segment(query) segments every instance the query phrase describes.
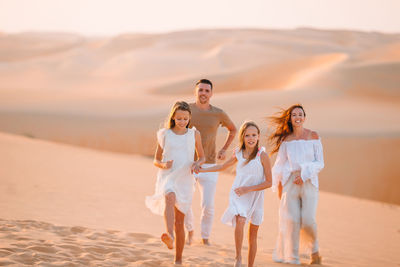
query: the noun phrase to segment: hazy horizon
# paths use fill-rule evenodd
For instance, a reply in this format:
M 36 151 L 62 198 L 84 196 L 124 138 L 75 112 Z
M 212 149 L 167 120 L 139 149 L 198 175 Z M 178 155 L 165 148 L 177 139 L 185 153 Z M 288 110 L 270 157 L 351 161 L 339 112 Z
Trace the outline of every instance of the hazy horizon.
M 387 0 L 383 2 L 378 0 L 326 1 L 311 0 L 307 1 L 283 0 L 278 2 L 256 0 L 245 3 L 235 0 L 224 0 L 216 2 L 208 0 L 202 2 L 184 1 L 175 0 L 166 2 L 150 1 L 142 2 L 121 0 L 117 2 L 88 0 L 82 1 L 75 0 L 65 1 L 39 0 L 35 1 L 21 0 L 0 0 L 0 32 L 10 33 L 29 32 L 64 32 L 75 33 L 90 36 L 109 36 L 127 33 L 163 33 L 204 29 L 265 29 L 288 30 L 299 28 L 310 28 L 322 30 L 343 30 L 369 32 L 394 33 L 400 33 L 400 21 L 397 17 L 397 12 L 400 8 L 400 1 Z

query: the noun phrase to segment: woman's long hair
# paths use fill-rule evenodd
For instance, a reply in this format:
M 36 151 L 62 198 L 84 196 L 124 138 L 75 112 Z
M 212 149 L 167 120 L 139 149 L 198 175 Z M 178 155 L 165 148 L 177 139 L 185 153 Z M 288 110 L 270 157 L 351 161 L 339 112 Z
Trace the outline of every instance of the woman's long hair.
M 174 128 L 175 124 L 175 120 L 173 118 L 177 110 L 188 111 L 191 116 L 191 111 L 190 107 L 188 103 L 184 101 L 177 101 L 173 106 L 171 109 L 170 113 L 167 120 L 165 124 L 165 128 L 169 128 L 170 129 Z M 188 123 L 186 126 L 186 128 L 188 128 L 190 123 L 190 119 Z
M 273 133 L 269 137 L 268 139 L 271 144 L 273 148 L 271 154 L 273 154 L 279 151 L 280 146 L 287 136 L 293 133 L 293 126 L 291 120 L 291 114 L 294 109 L 297 108 L 303 109 L 304 117 L 306 116 L 303 106 L 300 104 L 296 104 L 291 106 L 287 109 L 283 109 L 274 116 L 268 117 L 272 125 L 275 129 Z
M 239 147 L 242 152 L 245 148 L 244 136 L 247 129 L 248 128 L 252 126 L 256 128 L 259 135 L 260 135 L 260 130 L 256 123 L 252 121 L 245 121 L 240 128 L 239 133 Z M 259 140 L 257 140 L 257 143 L 253 150 L 250 154 L 248 158 L 244 163 L 245 166 L 248 162 L 249 162 L 256 157 L 259 149 Z

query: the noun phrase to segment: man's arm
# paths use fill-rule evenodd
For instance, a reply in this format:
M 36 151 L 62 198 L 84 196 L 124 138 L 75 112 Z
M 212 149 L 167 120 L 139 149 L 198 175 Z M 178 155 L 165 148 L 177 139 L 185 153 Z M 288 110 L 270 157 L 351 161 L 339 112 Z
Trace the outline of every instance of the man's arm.
M 237 130 L 234 124 L 226 114 L 225 113 L 226 118 L 223 125 L 228 129 L 228 133 L 226 138 L 225 143 L 219 152 L 218 151 L 217 158 L 219 160 L 224 160 L 226 156 L 226 151 L 229 147 L 233 141 L 236 134 Z

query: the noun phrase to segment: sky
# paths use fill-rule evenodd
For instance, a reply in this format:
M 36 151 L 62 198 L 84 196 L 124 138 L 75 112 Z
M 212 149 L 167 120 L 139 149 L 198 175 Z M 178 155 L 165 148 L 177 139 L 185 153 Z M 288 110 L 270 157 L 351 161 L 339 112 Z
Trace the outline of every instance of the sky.
M 249 28 L 292 29 L 302 27 L 308 27 L 322 29 L 341 29 L 365 31 L 376 31 L 388 33 L 400 33 L 400 0 L 240 0 L 142 0 L 138 1 L 134 0 L 0 0 L 0 32 L 16 33 L 30 31 L 71 32 L 94 36 L 99 35 L 106 36 L 124 33 L 159 33 L 182 30 L 224 28 Z

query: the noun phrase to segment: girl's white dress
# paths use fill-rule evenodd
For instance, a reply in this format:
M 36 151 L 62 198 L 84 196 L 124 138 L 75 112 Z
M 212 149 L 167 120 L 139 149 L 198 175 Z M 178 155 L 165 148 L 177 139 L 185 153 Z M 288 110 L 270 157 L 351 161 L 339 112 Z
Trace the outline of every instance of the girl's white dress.
M 264 190 L 250 192 L 241 196 L 237 195 L 234 190 L 239 187 L 246 186 L 253 186 L 265 182 L 264 169 L 260 158 L 261 152 L 265 151 L 264 147 L 259 149 L 256 157 L 245 165 L 246 160 L 242 154 L 242 150 L 238 149 L 235 153 L 237 159 L 236 176 L 230 192 L 229 205 L 222 217 L 221 220 L 224 224 L 231 226 L 236 226 L 236 220 L 235 216 L 238 215 L 246 218 L 246 222 L 251 221 L 252 224 L 259 225 L 263 222 L 264 208 Z
M 182 135 L 177 135 L 170 129 L 159 129 L 157 133 L 157 139 L 159 144 L 163 150 L 162 160 L 165 162 L 173 159 L 172 167 L 169 169 L 160 169 L 157 175 L 157 179 L 155 187 L 155 194 L 151 196 L 147 196 L 145 202 L 147 207 L 154 213 L 160 215 L 164 215 L 165 205 L 165 195 L 170 192 L 174 192 L 176 196 L 176 206 L 182 213 L 186 214 L 190 209 L 192 201 L 194 186 L 194 178 L 191 172 L 191 166 L 194 162 L 195 148 L 195 128 L 188 128 L 186 133 Z

